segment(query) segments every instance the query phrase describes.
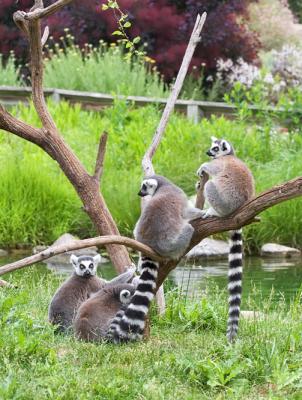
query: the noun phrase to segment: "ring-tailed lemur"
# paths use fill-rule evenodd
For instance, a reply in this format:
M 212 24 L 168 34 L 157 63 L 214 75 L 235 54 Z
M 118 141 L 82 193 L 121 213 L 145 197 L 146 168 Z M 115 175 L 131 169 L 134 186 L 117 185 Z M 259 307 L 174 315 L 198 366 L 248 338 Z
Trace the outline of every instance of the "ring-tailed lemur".
M 212 143 L 211 148 L 207 151 L 207 155 L 214 158 L 212 161 L 201 165 L 197 172 L 198 176 L 202 177 L 204 173 L 208 174 L 211 179 L 205 184 L 204 191 L 205 198 L 211 207 L 204 211 L 203 217 L 218 216 L 223 217 L 232 213 L 254 196 L 254 182 L 252 174 L 246 165 L 239 159 L 235 156 L 233 146 L 225 140 L 212 137 Z M 230 240 L 229 263 L 229 271 L 228 275 L 229 279 L 228 287 L 229 293 L 229 313 L 227 335 L 229 341 L 233 341 L 237 335 L 240 311 L 242 287 L 242 229 L 231 232 Z
M 105 339 L 110 325 L 114 326 L 114 319 L 119 312 L 129 303 L 135 290 L 135 286 L 131 284 L 121 284 L 115 285 L 110 282 L 84 302 L 83 302 L 79 308 L 74 321 L 74 328 L 76 336 L 79 339 L 87 341 L 100 341 Z
M 78 256 L 71 254 L 70 261 L 74 268 L 74 273 L 61 286 L 55 293 L 51 301 L 49 308 L 49 322 L 57 326 L 57 331 L 65 331 L 70 328 L 71 328 L 73 320 L 78 309 L 82 302 L 88 299 L 91 295 L 99 290 L 106 284 L 111 284 L 116 285 L 128 282 L 133 276 L 135 269 L 130 268 L 124 273 L 116 277 L 109 282 L 96 276 L 97 267 L 101 259 L 101 255 L 92 256 L 86 255 Z
M 145 178 L 141 185 L 140 196 L 145 196 L 150 195 L 151 197 L 143 209 L 134 231 L 135 239 L 149 246 L 162 256 L 171 259 L 177 259 L 184 254 L 191 240 L 194 230 L 188 221 L 201 217 L 202 211 L 191 206 L 185 194 L 182 190 L 167 179 L 158 175 L 154 175 L 149 178 Z M 159 264 L 149 257 L 141 256 L 141 273 L 137 288 L 130 303 L 124 313 L 121 311 L 116 317 L 115 324 L 109 328 L 109 336 L 114 342 L 131 341 L 142 339 L 145 326 L 145 319 L 155 292 L 158 273 Z

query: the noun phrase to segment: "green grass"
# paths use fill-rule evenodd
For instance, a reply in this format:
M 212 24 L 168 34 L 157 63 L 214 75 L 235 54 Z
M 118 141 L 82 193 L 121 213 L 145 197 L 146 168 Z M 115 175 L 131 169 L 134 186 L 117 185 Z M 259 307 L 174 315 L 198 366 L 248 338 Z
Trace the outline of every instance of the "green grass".
M 0 289 L 0 399 L 57 399 L 100 399 L 105 400 L 124 399 L 159 400 L 180 399 L 184 400 L 211 399 L 302 399 L 302 340 L 301 303 L 299 294 L 288 307 L 282 302 L 272 305 L 269 298 L 263 302 L 258 310 L 265 312 L 264 320 L 241 321 L 239 341 L 233 346 L 228 344 L 225 338 L 227 292 L 210 287 L 199 300 L 190 300 L 171 290 L 167 297 L 168 308 L 165 318 L 152 317 L 152 337 L 147 342 L 118 346 L 107 344 L 96 345 L 78 342 L 73 337 L 55 335 L 52 328 L 47 322 L 47 310 L 50 299 L 62 279 L 39 267 L 32 267 L 4 278 L 19 285 L 18 289 Z M 255 309 L 254 297 L 258 294 L 253 292 L 245 305 L 245 309 Z
M 95 231 L 87 217 L 81 210 L 81 205 L 71 185 L 63 175 L 56 164 L 37 147 L 17 137 L 0 132 L 0 245 L 13 246 L 17 244 L 49 243 L 66 231 L 85 237 L 93 235 Z M 66 103 L 55 104 L 49 103 L 50 110 L 65 139 L 85 165 L 89 172 L 93 172 L 100 133 L 105 130 L 109 132 L 102 188 L 103 193 L 111 211 L 122 233 L 130 235 L 140 212 L 140 205 L 137 193 L 142 176 L 141 160 L 160 119 L 161 111 L 153 106 L 136 109 L 130 104 L 119 101 L 112 107 L 98 113 L 81 110 L 79 106 L 71 107 Z M 301 174 L 300 161 L 302 157 L 301 135 L 294 132 L 288 135 L 276 133 L 268 126 L 242 120 L 232 121 L 216 117 L 209 120 L 203 119 L 200 124 L 194 124 L 179 114 L 175 114 L 170 121 L 164 138 L 154 159 L 154 166 L 158 173 L 166 176 L 184 189 L 188 195 L 194 194 L 195 172 L 201 163 L 207 160 L 205 153 L 209 145 L 211 135 L 227 138 L 233 143 L 239 157 L 246 161 L 254 173 L 258 192 Z M 257 249 L 264 241 L 277 241 L 284 244 L 290 244 L 302 247 L 302 213 L 301 200 L 297 199 L 274 207 L 261 215 L 262 222 L 245 229 L 247 249 Z M 36 126 L 40 125 L 33 107 L 22 106 L 14 111 L 20 118 Z

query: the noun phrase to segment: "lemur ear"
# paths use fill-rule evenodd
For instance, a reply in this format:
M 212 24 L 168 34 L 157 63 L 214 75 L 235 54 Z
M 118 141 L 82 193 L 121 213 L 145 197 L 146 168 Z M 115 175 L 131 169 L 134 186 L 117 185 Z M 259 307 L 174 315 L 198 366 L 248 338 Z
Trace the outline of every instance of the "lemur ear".
M 76 255 L 72 254 L 70 257 L 70 263 L 74 265 L 75 266 L 78 260 L 78 257 Z
M 93 257 L 93 261 L 95 265 L 99 264 L 101 260 L 101 256 L 102 255 L 98 254 Z
M 226 141 L 224 139 L 221 143 L 222 147 L 222 151 L 226 151 L 228 149 L 228 145 Z
M 212 142 L 214 142 L 218 140 L 216 137 L 212 136 L 211 137 Z

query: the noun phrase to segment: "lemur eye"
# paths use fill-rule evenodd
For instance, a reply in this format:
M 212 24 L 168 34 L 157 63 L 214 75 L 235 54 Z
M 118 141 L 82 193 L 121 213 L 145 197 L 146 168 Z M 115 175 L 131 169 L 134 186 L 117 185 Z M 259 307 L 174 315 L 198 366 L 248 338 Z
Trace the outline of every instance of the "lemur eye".
M 219 151 L 219 147 L 217 146 L 213 147 L 212 150 L 216 152 Z
M 94 267 L 95 266 L 91 263 L 89 266 L 90 269 L 93 269 Z
M 81 270 L 84 270 L 86 268 L 85 265 L 81 264 L 79 265 L 81 266 L 79 266 Z

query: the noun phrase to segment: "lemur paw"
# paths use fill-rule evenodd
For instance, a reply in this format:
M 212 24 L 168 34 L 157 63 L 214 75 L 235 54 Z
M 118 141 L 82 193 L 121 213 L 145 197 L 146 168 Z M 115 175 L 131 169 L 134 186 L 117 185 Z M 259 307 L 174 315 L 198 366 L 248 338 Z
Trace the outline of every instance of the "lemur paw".
M 216 212 L 211 209 L 206 209 L 208 210 L 202 210 L 202 214 L 201 217 L 202 219 L 206 219 L 211 217 L 215 217 L 218 216 Z

